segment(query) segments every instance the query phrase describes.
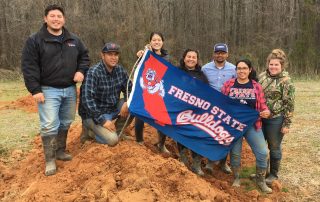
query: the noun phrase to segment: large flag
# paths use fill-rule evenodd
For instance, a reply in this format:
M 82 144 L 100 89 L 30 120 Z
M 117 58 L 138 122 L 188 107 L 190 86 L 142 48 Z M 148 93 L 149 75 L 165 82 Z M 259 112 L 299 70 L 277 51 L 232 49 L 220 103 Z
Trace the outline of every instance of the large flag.
M 249 127 L 251 127 L 258 117 L 258 112 L 245 105 L 243 105 L 222 94 L 201 81 L 190 76 L 184 72 L 150 51 L 146 51 L 138 65 L 135 71 L 132 91 L 128 100 L 129 110 L 131 114 L 146 122 L 162 132 L 195 152 L 212 160 L 219 160 L 225 157 L 228 153 L 235 141 L 242 136 Z

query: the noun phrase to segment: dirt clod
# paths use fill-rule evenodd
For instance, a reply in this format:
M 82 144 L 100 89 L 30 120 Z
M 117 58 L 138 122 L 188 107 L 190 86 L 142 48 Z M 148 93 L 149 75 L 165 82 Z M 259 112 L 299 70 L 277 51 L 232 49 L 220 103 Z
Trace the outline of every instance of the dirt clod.
M 276 180 L 272 182 L 272 190 L 277 192 L 281 192 L 282 188 L 282 184 L 277 180 Z

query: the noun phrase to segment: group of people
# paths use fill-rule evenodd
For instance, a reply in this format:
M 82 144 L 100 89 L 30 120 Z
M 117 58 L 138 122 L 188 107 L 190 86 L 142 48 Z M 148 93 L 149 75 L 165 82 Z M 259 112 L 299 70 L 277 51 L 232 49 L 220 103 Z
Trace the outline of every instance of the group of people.
M 64 27 L 65 21 L 64 11 L 62 7 L 57 5 L 49 5 L 45 10 L 44 20 L 45 22 L 39 31 L 28 38 L 22 53 L 22 70 L 26 86 L 38 105 L 40 120 L 40 133 L 43 145 L 46 165 L 45 176 L 54 175 L 57 169 L 55 160 L 69 161 L 73 158 L 66 150 L 66 143 L 68 131 L 76 113 L 76 82 L 82 82 L 80 93 L 79 114 L 82 119 L 82 132 L 80 138 L 82 143 L 88 140 L 93 140 L 99 143 L 113 146 L 118 143 L 121 130 L 132 122 L 133 117 L 129 115 L 127 103 L 127 96 L 131 91 L 132 84 L 124 67 L 119 64 L 120 46 L 112 42 L 105 44 L 101 51 L 101 61 L 89 68 L 89 61 L 88 50 L 77 36 L 70 32 Z M 229 52 L 227 44 L 219 43 L 213 47 L 213 60 L 201 68 L 199 60 L 199 51 L 192 49 L 185 50 L 180 61 L 179 68 L 194 78 L 198 79 L 231 98 L 258 111 L 261 115 L 254 125 L 248 129 L 244 135 L 256 158 L 256 173 L 253 177 L 256 181 L 259 188 L 266 193 L 272 193 L 270 186 L 274 180 L 278 179 L 278 173 L 282 156 L 281 147 L 283 136 L 289 132 L 294 106 L 294 87 L 286 69 L 288 63 L 286 55 L 282 49 L 274 49 L 267 58 L 266 70 L 257 77 L 256 71 L 248 59 L 240 59 L 233 65 L 227 61 Z M 235 142 L 230 152 L 230 158 L 231 170 L 227 163 L 227 157 L 219 162 L 220 168 L 227 173 L 233 173 L 235 179 L 232 186 L 240 186 L 240 176 L 242 137 Z M 147 46 L 153 52 L 166 60 L 170 60 L 168 52 L 163 48 L 164 40 L 162 33 L 154 32 L 150 34 L 150 40 Z M 201 176 L 204 175 L 201 165 L 202 157 L 192 150 L 192 171 Z M 143 145 L 143 134 L 144 122 L 135 117 L 135 133 L 137 143 Z M 188 148 L 177 142 L 181 162 L 187 165 L 188 161 L 187 153 Z M 165 146 L 166 135 L 158 131 L 159 141 L 157 145 L 161 152 L 170 153 Z M 205 169 L 209 172 L 213 172 L 213 162 L 208 160 Z M 137 52 L 137 57 L 141 57 L 145 51 L 141 50 Z M 122 92 L 124 98 L 119 98 Z

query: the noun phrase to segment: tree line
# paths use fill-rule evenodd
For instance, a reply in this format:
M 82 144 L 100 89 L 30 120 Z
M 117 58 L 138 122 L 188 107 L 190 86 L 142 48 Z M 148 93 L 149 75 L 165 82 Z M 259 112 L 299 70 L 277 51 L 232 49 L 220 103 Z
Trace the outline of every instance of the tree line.
M 283 48 L 288 55 L 290 63 L 289 70 L 292 74 L 309 76 L 314 75 L 319 75 L 320 65 L 319 59 L 320 51 L 320 0 L 223 0 L 110 0 L 79 0 L 75 1 L 69 0 L 54 1 L 50 0 L 35 0 L 31 1 L 23 0 L 0 0 L 0 68 L 9 69 L 19 69 L 21 52 L 27 37 L 34 32 L 38 31 L 43 22 L 44 8 L 51 3 L 61 4 L 65 9 L 67 22 L 66 27 L 80 37 L 89 49 L 92 64 L 99 60 L 99 53 L 104 43 L 110 41 L 118 42 L 121 46 L 121 61 L 128 69 L 135 63 L 137 50 L 142 49 L 148 41 L 149 34 L 153 31 L 158 31 L 163 33 L 165 37 L 165 47 L 170 53 L 173 63 L 177 65 L 184 49 L 191 48 L 199 50 L 203 64 L 211 60 L 214 43 L 223 42 L 229 44 L 230 56 L 229 60 L 233 62 L 242 57 L 246 57 L 252 60 L 256 68 L 260 71 L 265 68 L 266 57 L 273 48 Z

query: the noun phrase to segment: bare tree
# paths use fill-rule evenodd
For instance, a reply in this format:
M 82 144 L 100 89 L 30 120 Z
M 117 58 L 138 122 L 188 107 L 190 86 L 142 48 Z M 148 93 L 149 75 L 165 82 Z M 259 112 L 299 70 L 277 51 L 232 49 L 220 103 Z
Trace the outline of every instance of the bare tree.
M 99 58 L 99 52 L 105 42 L 112 41 L 119 43 L 122 48 L 122 56 L 121 61 L 126 67 L 130 68 L 136 58 L 135 53 L 147 43 L 150 32 L 159 31 L 165 35 L 165 45 L 176 64 L 185 48 L 194 48 L 200 50 L 201 58 L 204 63 L 211 60 L 213 44 L 219 42 L 226 42 L 230 47 L 231 55 L 230 60 L 234 62 L 241 57 L 249 57 L 261 71 L 265 66 L 265 60 L 268 53 L 274 48 L 281 48 L 288 52 L 290 60 L 290 70 L 296 74 L 319 74 L 320 63 L 318 58 L 320 51 L 320 43 L 319 39 L 320 33 L 320 0 L 307 1 L 301 0 L 285 0 L 281 1 L 273 0 L 177 0 L 93 0 L 89 1 L 81 0 L 76 1 L 66 0 L 60 0 L 58 3 L 65 7 L 67 22 L 66 26 L 73 32 L 79 35 L 89 49 L 92 61 L 96 62 Z M 15 69 L 19 67 L 22 48 L 27 37 L 32 33 L 38 31 L 43 22 L 43 10 L 48 4 L 58 2 L 54 0 L 36 0 L 32 1 L 22 0 L 0 0 L 0 68 Z

